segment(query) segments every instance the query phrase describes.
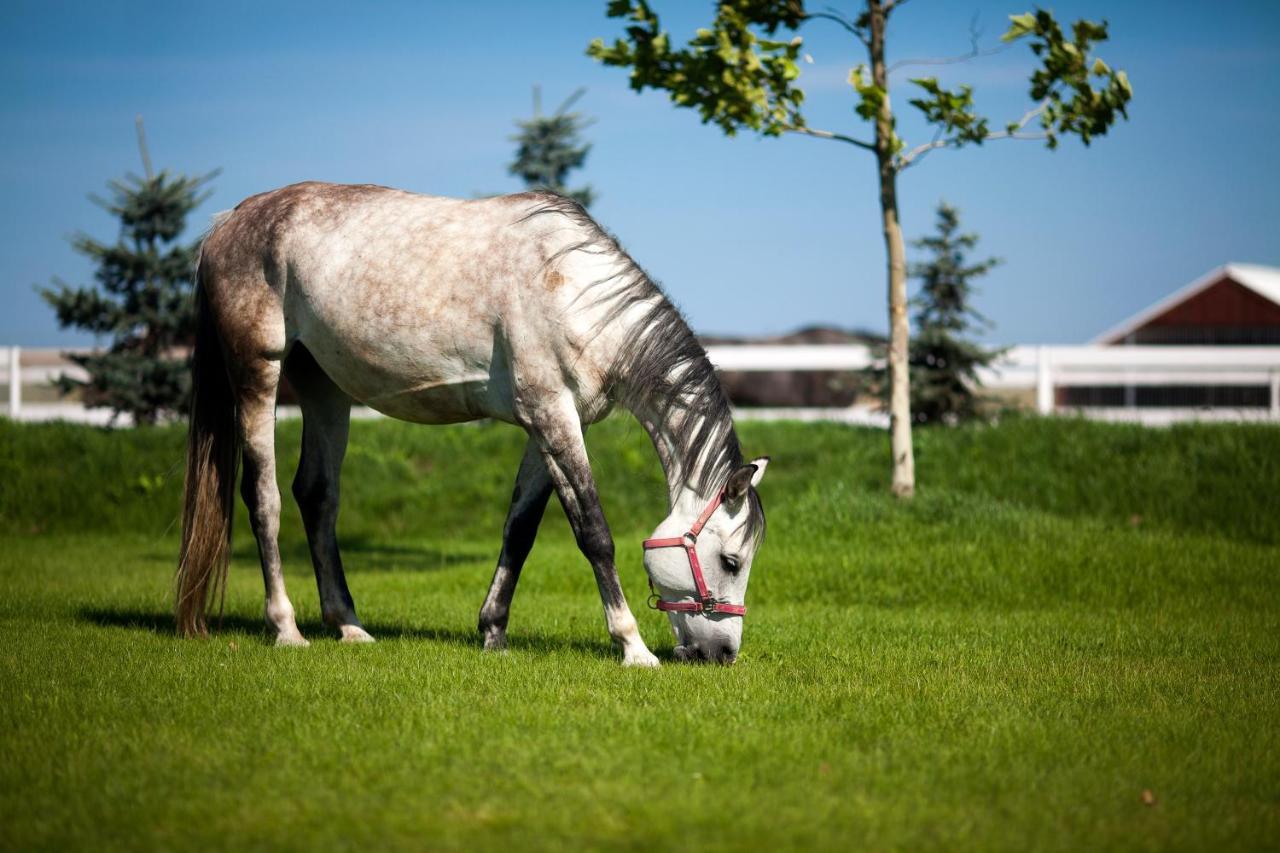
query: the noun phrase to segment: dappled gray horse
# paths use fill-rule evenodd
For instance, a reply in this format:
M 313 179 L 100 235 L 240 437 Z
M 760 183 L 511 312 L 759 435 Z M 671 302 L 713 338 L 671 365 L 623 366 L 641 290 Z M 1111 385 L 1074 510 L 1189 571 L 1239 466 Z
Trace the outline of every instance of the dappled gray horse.
M 423 196 L 381 187 L 302 183 L 252 197 L 218 218 L 202 245 L 196 278 L 198 322 L 177 599 L 177 623 L 183 635 L 207 634 L 206 611 L 226 581 L 237 462 L 243 457 L 242 493 L 257 541 L 266 589 L 265 619 L 279 645 L 306 645 L 284 586 L 277 540 L 280 508 L 274 453 L 275 402 L 282 371 L 298 394 L 304 420 L 301 462 L 293 486 L 310 547 L 324 618 L 347 641 L 368 641 L 346 583 L 335 534 L 341 468 L 353 401 L 404 420 L 435 425 L 491 418 L 519 425 L 529 436 L 516 479 L 496 571 L 478 621 L 485 648 L 504 649 L 510 602 L 550 494 L 555 489 L 581 549 L 594 570 L 611 636 L 629 665 L 656 666 L 618 582 L 613 541 L 600 505 L 582 434 L 618 403 L 633 412 L 651 436 L 669 486 L 670 510 L 643 551 L 656 607 L 667 612 L 677 639 L 676 657 L 733 662 L 740 648 L 745 591 L 765 522 L 756 490 L 768 458 L 744 464 L 725 396 L 705 353 L 676 309 L 619 246 L 575 202 L 547 192 L 469 201 Z

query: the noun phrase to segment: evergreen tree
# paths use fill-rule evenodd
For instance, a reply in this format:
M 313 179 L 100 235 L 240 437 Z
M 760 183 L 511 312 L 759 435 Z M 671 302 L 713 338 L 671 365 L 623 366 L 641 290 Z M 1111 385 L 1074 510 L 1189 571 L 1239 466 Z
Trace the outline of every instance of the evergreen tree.
M 64 394 L 80 389 L 86 404 L 129 414 L 137 424 L 153 424 L 163 416 L 185 411 L 189 390 L 189 348 L 194 339 L 194 316 L 191 284 L 197 243 L 179 243 L 189 213 L 209 196 L 200 189 L 217 173 L 194 177 L 162 171 L 153 175 L 139 126 L 139 137 L 146 177 L 128 173 L 124 179 L 109 181 L 110 198 L 89 197 L 120 220 L 120 231 L 114 243 L 103 243 L 82 233 L 71 239 L 74 250 L 94 260 L 96 285 L 75 288 L 57 279 L 40 293 L 55 310 L 61 327 L 75 327 L 112 338 L 108 348 L 97 353 L 69 355 L 89 373 L 88 381 L 60 378 L 59 385 Z
M 578 134 L 592 122 L 578 113 L 569 112 L 570 107 L 585 93 L 584 89 L 577 90 L 550 116 L 541 115 L 540 89 L 535 86 L 533 118 L 515 122 L 521 131 L 511 139 L 518 143 L 516 159 L 509 167 L 509 173 L 520 177 L 529 189 L 546 188 L 573 198 L 588 208 L 596 196 L 589 184 L 570 191 L 566 186 L 570 171 L 583 167 L 591 146 L 583 142 Z
M 990 364 L 1003 351 L 987 349 L 968 339 L 974 333 L 991 329 L 990 321 L 971 307 L 973 280 L 987 273 L 1001 261 L 995 258 L 969 263 L 966 255 L 977 246 L 978 234 L 960 232 L 959 211 L 944 202 L 937 207 L 936 234 L 914 241 L 912 245 L 929 253 L 929 260 L 910 265 L 909 275 L 923 282 L 919 294 L 912 300 L 916 330 L 909 347 L 909 367 L 911 378 L 911 410 L 916 421 L 922 423 L 950 423 L 976 417 L 979 413 L 979 380 L 977 370 Z

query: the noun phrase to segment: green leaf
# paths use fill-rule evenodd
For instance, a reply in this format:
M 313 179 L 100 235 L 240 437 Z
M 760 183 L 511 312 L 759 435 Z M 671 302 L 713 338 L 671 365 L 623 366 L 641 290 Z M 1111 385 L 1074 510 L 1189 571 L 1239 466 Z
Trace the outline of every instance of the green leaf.
M 989 134 L 988 121 L 975 113 L 971 86 L 962 86 L 956 91 L 948 90 L 940 86 L 935 78 L 918 78 L 910 81 L 924 90 L 928 96 L 910 100 L 909 104 L 920 110 L 928 122 L 937 126 L 947 137 L 948 143 L 957 146 L 970 143 L 980 144 Z
M 1035 31 L 1036 25 L 1036 16 L 1032 13 L 1025 13 L 1020 15 L 1009 15 L 1010 27 L 1001 37 L 1002 41 L 1009 42 L 1027 35 Z
M 771 36 L 780 26 L 795 28 L 803 18 L 803 10 L 795 0 L 726 0 L 717 4 L 712 25 L 700 28 L 686 44 L 674 46 L 645 0 L 613 0 L 609 5 L 610 15 L 637 21 L 611 49 L 597 39 L 588 47 L 588 55 L 606 65 L 631 68 L 630 86 L 639 92 L 649 87 L 666 91 L 676 105 L 696 109 L 703 123 L 713 123 L 728 135 L 747 128 L 769 136 L 805 124 L 800 109 L 804 92 L 794 84 L 801 74 L 797 62 L 802 43 L 798 37 L 788 41 L 761 37 L 756 30 Z
M 939 86 L 936 78 L 929 77 L 927 78 L 911 78 L 909 82 L 921 87 L 931 94 L 937 94 L 939 91 Z
M 1092 55 L 1095 45 L 1107 39 L 1107 24 L 1082 20 L 1075 21 L 1069 29 L 1069 35 L 1049 11 L 1036 10 L 1030 31 L 1025 16 L 1012 18 L 1019 33 L 1032 36 L 1031 50 L 1038 60 L 1038 66 L 1032 74 L 1029 93 L 1033 101 L 1043 103 L 1040 120 L 1049 148 L 1057 147 L 1060 136 L 1075 135 L 1087 146 L 1095 137 L 1103 135 L 1121 118 L 1127 118 L 1127 104 L 1133 93 L 1125 72 L 1115 70 L 1100 58 Z

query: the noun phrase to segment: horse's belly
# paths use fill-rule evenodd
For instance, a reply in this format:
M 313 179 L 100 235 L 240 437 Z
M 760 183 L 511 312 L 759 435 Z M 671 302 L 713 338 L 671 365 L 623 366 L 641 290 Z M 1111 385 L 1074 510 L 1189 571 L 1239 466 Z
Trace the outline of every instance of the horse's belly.
M 368 330 L 312 329 L 298 337 L 333 381 L 353 399 L 389 416 L 410 421 L 435 424 L 464 422 L 489 417 L 510 420 L 510 406 L 504 403 L 509 396 L 504 387 L 505 370 L 501 364 L 494 365 L 492 343 L 474 338 L 464 347 L 453 346 L 446 350 L 434 341 L 430 330 L 423 329 L 412 335 L 371 335 Z
M 485 417 L 496 417 L 487 403 L 489 384 L 487 379 L 466 381 L 410 390 L 388 396 L 375 397 L 364 401 L 367 405 L 388 416 L 403 420 L 427 424 L 442 424 L 466 422 Z

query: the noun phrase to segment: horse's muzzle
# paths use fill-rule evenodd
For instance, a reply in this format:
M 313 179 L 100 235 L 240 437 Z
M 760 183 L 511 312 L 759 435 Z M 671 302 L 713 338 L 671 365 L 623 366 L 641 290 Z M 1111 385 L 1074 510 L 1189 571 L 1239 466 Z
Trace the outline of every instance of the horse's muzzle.
M 736 661 L 737 651 L 725 643 L 712 641 L 708 644 L 694 643 L 676 646 L 673 651 L 674 657 L 678 660 L 696 663 L 718 663 L 722 665 L 731 665 Z

